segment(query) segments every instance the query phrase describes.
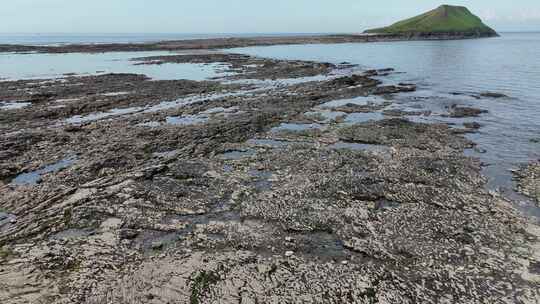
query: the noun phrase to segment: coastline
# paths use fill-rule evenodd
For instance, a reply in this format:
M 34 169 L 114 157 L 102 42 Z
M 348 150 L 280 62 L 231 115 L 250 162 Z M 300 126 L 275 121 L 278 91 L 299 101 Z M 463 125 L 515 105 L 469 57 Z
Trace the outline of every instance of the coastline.
M 80 44 L 53 46 L 0 45 L 0 53 L 5 52 L 28 52 L 51 53 L 92 53 L 146 51 L 164 51 L 207 50 L 228 49 L 233 48 L 259 46 L 286 45 L 301 44 L 325 44 L 348 43 L 388 42 L 409 41 L 436 40 L 451 40 L 468 39 L 489 38 L 497 36 L 479 36 L 472 34 L 449 33 L 447 34 L 425 35 L 367 34 L 320 35 L 308 36 L 282 36 L 242 38 L 227 38 L 199 39 L 142 43 L 97 44 Z
M 134 63 L 156 65 L 167 63 L 227 63 L 233 74 L 211 81 L 152 81 L 141 75 L 121 74 L 0 82 L 2 99 L 26 101 L 32 105 L 1 112 L 2 178 L 6 184 L 0 188 L 0 262 L 0 299 L 10 304 L 49 297 L 71 303 L 101 303 L 102 299 L 127 300 L 188 301 L 195 303 L 281 300 L 294 302 L 304 298 L 316 303 L 347 301 L 370 303 L 387 300 L 392 303 L 449 302 L 472 303 L 519 299 L 519 303 L 534 303 L 538 298 L 540 229 L 517 213 L 507 199 L 486 190 L 478 161 L 464 156 L 462 151 L 475 145 L 461 135 L 477 128 L 450 129 L 447 125 L 408 122 L 400 117 L 430 115 L 424 111 L 411 112 L 387 111 L 382 120 L 368 121 L 362 119 L 393 103 L 392 94 L 415 91 L 415 84 L 382 85 L 378 78 L 390 75 L 393 69 L 361 71 L 354 66 L 305 61 L 287 61 L 223 53 L 139 58 Z M 202 50 L 254 43 L 310 43 L 302 37 L 284 41 L 276 40 L 202 41 Z M 43 173 L 36 184 L 11 184 L 19 175 L 43 170 L 53 164 L 59 169 Z M 88 51 L 131 48 L 132 44 L 119 46 L 69 46 L 62 51 Z M 192 49 L 194 41 L 183 44 L 167 43 L 167 48 Z M 460 109 L 448 115 L 476 115 L 475 109 Z M 313 38 L 311 44 L 349 38 Z M 24 290 L 30 284 L 35 291 Z

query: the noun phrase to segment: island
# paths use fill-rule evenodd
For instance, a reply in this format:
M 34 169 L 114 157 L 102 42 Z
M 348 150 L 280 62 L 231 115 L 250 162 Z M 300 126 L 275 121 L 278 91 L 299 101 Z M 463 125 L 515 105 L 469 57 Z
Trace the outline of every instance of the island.
M 431 38 L 436 39 L 455 39 L 474 38 L 495 37 L 499 36 L 497 32 L 482 22 L 480 18 L 472 13 L 466 7 L 460 6 L 442 5 L 437 8 L 421 15 L 397 22 L 387 27 L 372 29 L 365 31 L 366 34 L 384 34 L 402 36 L 400 37 L 415 39 L 422 38 L 427 39 Z

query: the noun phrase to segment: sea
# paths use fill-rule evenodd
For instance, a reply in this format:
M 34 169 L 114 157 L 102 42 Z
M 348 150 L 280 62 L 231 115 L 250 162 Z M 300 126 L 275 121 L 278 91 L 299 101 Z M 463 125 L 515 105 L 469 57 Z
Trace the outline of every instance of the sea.
M 322 33 L 209 33 L 183 33 L 179 34 L 171 33 L 144 33 L 124 34 L 120 33 L 116 34 L 104 34 L 100 33 L 90 34 L 53 34 L 49 33 L 45 34 L 17 33 L 0 33 L 0 44 L 10 44 L 40 46 L 50 46 L 72 44 L 98 44 L 121 43 L 144 43 L 164 41 L 197 39 L 232 38 L 255 37 L 296 36 L 300 35 L 302 36 L 319 35 Z
M 320 61 L 338 64 L 345 62 L 358 65 L 362 69 L 395 68 L 395 73 L 381 79 L 388 84 L 406 82 L 418 85 L 418 92 L 396 95 L 396 105 L 405 110 L 423 108 L 436 114 L 429 117 L 410 117 L 415 120 L 448 123 L 458 127 L 467 122 L 479 122 L 482 126 L 478 133 L 465 135 L 478 144 L 477 148 L 466 152 L 470 156 L 477 157 L 483 162 L 485 175 L 489 178 L 488 187 L 505 193 L 513 199 L 522 202 L 522 209 L 540 218 L 540 209 L 514 191 L 515 185 L 511 171 L 521 164 L 540 159 L 540 33 L 534 32 L 516 33 L 501 33 L 501 37 L 469 40 L 381 42 L 367 43 L 289 45 L 240 48 L 227 51 L 271 58 Z M 204 67 L 185 65 L 141 66 L 135 67 L 128 62 L 131 57 L 148 56 L 148 52 L 135 53 L 87 54 L 52 55 L 48 54 L 0 54 L 0 79 L 11 79 L 49 77 L 66 73 L 90 74 L 100 72 L 134 72 L 143 73 L 157 79 L 187 78 L 199 80 L 214 77 L 220 73 L 219 66 Z M 228 37 L 281 36 L 286 34 L 211 34 L 77 35 L 0 35 L 0 44 L 57 45 L 75 43 L 134 43 L 154 41 Z M 446 112 L 454 105 L 481 108 L 489 112 L 478 117 L 457 119 L 450 119 L 438 114 Z M 508 96 L 503 98 L 477 98 L 484 92 L 502 93 Z M 153 52 L 149 55 L 163 53 Z

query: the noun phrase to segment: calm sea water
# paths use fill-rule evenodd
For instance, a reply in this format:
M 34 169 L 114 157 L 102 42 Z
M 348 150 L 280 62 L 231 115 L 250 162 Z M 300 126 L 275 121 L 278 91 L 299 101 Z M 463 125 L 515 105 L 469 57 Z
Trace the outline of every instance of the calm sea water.
M 170 52 L 111 52 L 107 53 L 86 54 L 82 53 L 56 54 L 26 53 L 0 53 L 0 80 L 35 79 L 55 78 L 62 77 L 66 74 L 73 73 L 79 75 L 88 75 L 110 73 L 129 73 L 144 74 L 153 79 L 158 80 L 187 79 L 199 81 L 222 75 L 224 67 L 217 64 L 188 64 L 138 65 L 130 59 L 151 56 L 170 55 Z
M 479 157 L 487 166 L 484 171 L 490 178 L 490 187 L 509 191 L 514 187 L 509 169 L 514 168 L 517 164 L 540 158 L 540 144 L 530 140 L 540 138 L 540 33 L 507 33 L 498 38 L 472 40 L 400 42 L 359 44 L 305 45 L 258 47 L 236 49 L 232 51 L 259 56 L 286 59 L 298 59 L 322 61 L 334 63 L 348 62 L 357 64 L 365 68 L 380 68 L 391 67 L 402 73 L 393 75 L 385 79 L 386 82 L 413 82 L 419 85 L 419 89 L 416 93 L 397 96 L 398 105 L 405 109 L 421 107 L 432 110 L 435 115 L 424 120 L 447 122 L 460 124 L 469 121 L 477 121 L 483 125 L 479 133 L 468 136 L 478 143 L 481 153 L 469 151 L 468 154 Z M 452 104 L 472 106 L 485 109 L 490 112 L 477 118 L 457 119 L 448 119 L 436 114 L 444 114 Z M 487 91 L 504 93 L 511 98 L 493 99 L 486 98 L 478 99 L 467 96 Z M 466 95 L 452 95 L 458 92 Z
M 76 44 L 96 44 L 119 43 L 140 43 L 173 40 L 201 39 L 212 38 L 246 37 L 263 36 L 269 37 L 274 36 L 314 35 L 318 35 L 311 33 L 297 33 L 293 34 L 289 33 L 247 33 L 243 34 L 225 33 L 220 34 L 218 33 L 210 34 L 170 33 L 156 34 L 0 34 L 0 44 L 40 45 L 53 45 Z

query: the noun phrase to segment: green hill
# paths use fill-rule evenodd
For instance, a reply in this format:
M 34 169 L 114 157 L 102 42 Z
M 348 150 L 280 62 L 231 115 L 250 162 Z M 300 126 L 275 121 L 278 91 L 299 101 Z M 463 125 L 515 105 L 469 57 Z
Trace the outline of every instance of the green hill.
M 447 35 L 454 36 L 454 35 L 465 36 L 484 37 L 499 36 L 495 31 L 483 23 L 481 19 L 470 12 L 466 7 L 458 6 L 443 5 L 435 9 L 415 17 L 401 21 L 387 27 L 368 30 L 365 33 L 395 34 L 420 36 L 429 35 Z

